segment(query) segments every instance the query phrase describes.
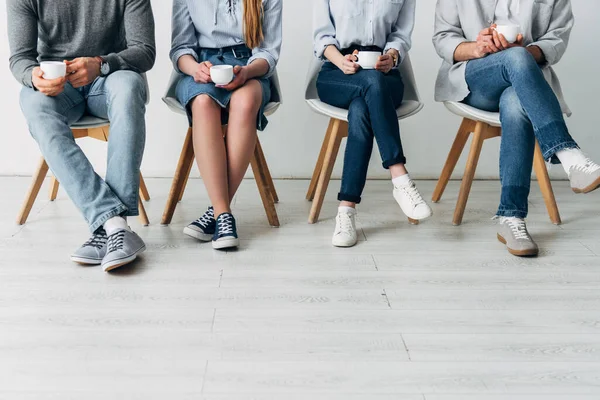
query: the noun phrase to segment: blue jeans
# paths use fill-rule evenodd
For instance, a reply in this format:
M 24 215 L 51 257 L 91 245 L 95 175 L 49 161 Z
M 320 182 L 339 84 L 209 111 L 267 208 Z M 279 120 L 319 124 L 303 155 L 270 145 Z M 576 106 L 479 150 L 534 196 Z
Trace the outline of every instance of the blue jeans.
M 558 99 L 545 79 L 540 67 L 525 48 L 512 48 L 490 56 L 468 62 L 466 70 L 466 79 L 471 93 L 463 102 L 469 105 L 485 111 L 500 112 L 502 131 L 500 155 L 500 176 L 502 188 L 501 200 L 497 215 L 501 216 L 525 218 L 528 213 L 528 200 L 536 138 L 539 143 L 545 159 L 557 163 L 556 152 L 569 148 L 578 148 L 577 144 L 570 135 L 564 119 Z
M 92 232 L 96 231 L 107 220 L 115 216 L 138 216 L 139 177 L 140 169 L 145 143 L 145 104 L 147 97 L 145 83 L 142 75 L 129 71 L 117 71 L 105 78 L 98 78 L 90 85 L 75 90 L 68 82 L 63 93 L 55 97 L 49 97 L 30 88 L 24 87 L 21 93 L 20 102 L 30 130 L 50 168 L 69 196 L 81 212 L 89 225 Z M 110 129 L 106 181 L 97 175 L 88 159 L 74 140 L 70 125 L 78 121 L 85 113 L 110 120 Z
M 394 69 L 387 74 L 374 70 L 359 70 L 355 75 L 346 75 L 333 64 L 328 62 L 323 66 L 317 80 L 318 95 L 322 101 L 336 107 L 347 109 L 349 125 L 341 188 L 338 198 L 341 201 L 360 203 L 366 180 L 369 163 L 373 147 L 373 139 L 377 141 L 384 168 L 388 168 L 393 165 L 406 163 L 401 142 L 396 108 L 403 102 L 404 86 L 399 70 Z

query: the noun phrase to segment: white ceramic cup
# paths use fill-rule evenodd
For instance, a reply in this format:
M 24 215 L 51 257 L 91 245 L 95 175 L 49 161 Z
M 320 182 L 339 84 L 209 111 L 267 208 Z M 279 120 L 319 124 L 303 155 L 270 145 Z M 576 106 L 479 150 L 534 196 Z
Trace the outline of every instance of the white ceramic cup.
M 50 61 L 45 61 L 40 63 L 40 68 L 43 72 L 43 79 L 50 80 L 60 78 L 66 76 L 66 71 L 67 67 L 64 62 Z
M 233 80 L 234 76 L 233 70 L 233 66 L 229 65 L 218 65 L 210 68 L 210 75 L 213 82 L 217 85 L 227 85 Z
M 364 69 L 374 69 L 377 62 L 380 56 L 382 55 L 381 52 L 371 51 L 360 51 L 356 56 L 358 60 L 356 62 Z
M 499 25 L 494 29 L 500 34 L 502 34 L 509 43 L 515 43 L 520 32 L 520 26 L 518 25 Z

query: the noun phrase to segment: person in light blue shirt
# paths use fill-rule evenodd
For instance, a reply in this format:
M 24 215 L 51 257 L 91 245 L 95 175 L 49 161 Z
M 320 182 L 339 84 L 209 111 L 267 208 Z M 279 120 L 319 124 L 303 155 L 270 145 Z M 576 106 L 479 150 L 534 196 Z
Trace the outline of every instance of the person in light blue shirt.
M 318 95 L 322 101 L 336 107 L 348 109 L 348 134 L 341 188 L 338 198 L 341 202 L 338 212 L 332 244 L 339 247 L 352 247 L 358 242 L 355 225 L 356 204 L 360 203 L 373 146 L 373 139 L 377 142 L 383 162 L 383 167 L 390 170 L 394 188 L 394 196 L 404 213 L 412 220 L 420 220 L 431 216 L 432 212 L 421 196 L 405 167 L 406 160 L 402 147 L 396 110 L 403 101 L 404 87 L 398 67 L 405 58 L 411 47 L 411 37 L 414 27 L 416 0 L 314 0 L 314 55 L 325 61 L 317 80 Z M 373 69 L 363 69 L 357 62 L 356 54 L 362 51 L 378 52 L 380 55 Z
M 202 241 L 211 241 L 215 250 L 236 247 L 239 243 L 235 219 L 231 213 L 231 201 L 243 179 L 256 145 L 257 129 L 263 130 L 267 123 L 264 113 L 264 108 L 271 98 L 271 84 L 269 77 L 274 74 L 279 57 L 282 40 L 282 0 L 174 0 L 172 22 L 172 45 L 170 56 L 175 69 L 183 75 L 176 88 L 177 99 L 186 107 L 193 130 L 193 140 L 195 153 L 202 177 L 212 204 L 202 216 L 184 229 L 184 233 Z M 211 67 L 219 65 L 233 65 L 234 79 L 230 83 L 216 86 L 211 77 Z M 222 125 L 228 125 L 224 139 Z

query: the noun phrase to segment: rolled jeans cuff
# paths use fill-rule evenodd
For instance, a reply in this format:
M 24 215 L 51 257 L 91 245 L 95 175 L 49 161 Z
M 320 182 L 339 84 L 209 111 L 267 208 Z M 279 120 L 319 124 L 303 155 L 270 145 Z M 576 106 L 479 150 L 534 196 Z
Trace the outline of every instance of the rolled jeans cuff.
M 360 204 L 361 202 L 361 196 L 352 195 L 340 192 L 338 195 L 338 201 L 345 201 L 357 204 Z
M 579 149 L 578 144 L 574 141 L 566 141 L 568 142 L 563 142 L 555 144 L 546 151 L 543 154 L 544 159 L 549 162 L 553 164 L 560 164 L 560 161 L 556 155 L 556 153 L 562 150 L 569 149 Z
M 499 208 L 497 213 L 496 215 L 500 217 L 512 217 L 525 219 L 527 217 L 528 213 L 527 211 L 517 210 L 510 210 Z
M 114 208 L 100 217 L 90 225 L 90 229 L 92 233 L 96 232 L 105 222 L 111 218 L 118 216 L 128 216 L 127 209 L 123 204 Z
M 384 161 L 383 164 L 382 163 L 384 169 L 389 169 L 391 166 L 399 164 L 406 164 L 406 157 L 402 156 L 398 156 L 400 157 L 392 158 L 394 159 Z

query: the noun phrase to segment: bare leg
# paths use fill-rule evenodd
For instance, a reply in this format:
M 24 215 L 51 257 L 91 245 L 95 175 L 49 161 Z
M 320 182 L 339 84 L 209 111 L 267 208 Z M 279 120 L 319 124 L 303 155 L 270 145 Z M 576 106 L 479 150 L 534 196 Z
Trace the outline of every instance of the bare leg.
M 389 167 L 392 179 L 408 174 L 408 173 L 405 167 L 405 164 L 396 164 Z
M 226 150 L 221 127 L 221 107 L 207 95 L 200 95 L 194 99 L 192 104 L 193 124 L 193 140 L 195 157 L 216 216 L 226 212 L 230 212 L 230 199 L 228 187 L 228 171 Z
M 228 175 L 229 181 L 228 192 L 231 200 L 239 187 L 247 170 L 255 149 L 257 136 L 256 131 L 257 116 L 262 102 L 262 89 L 260 83 L 255 80 L 250 80 L 245 85 L 234 92 L 230 101 L 229 118 L 228 128 L 226 138 Z M 215 215 L 218 215 L 216 207 L 215 208 Z

